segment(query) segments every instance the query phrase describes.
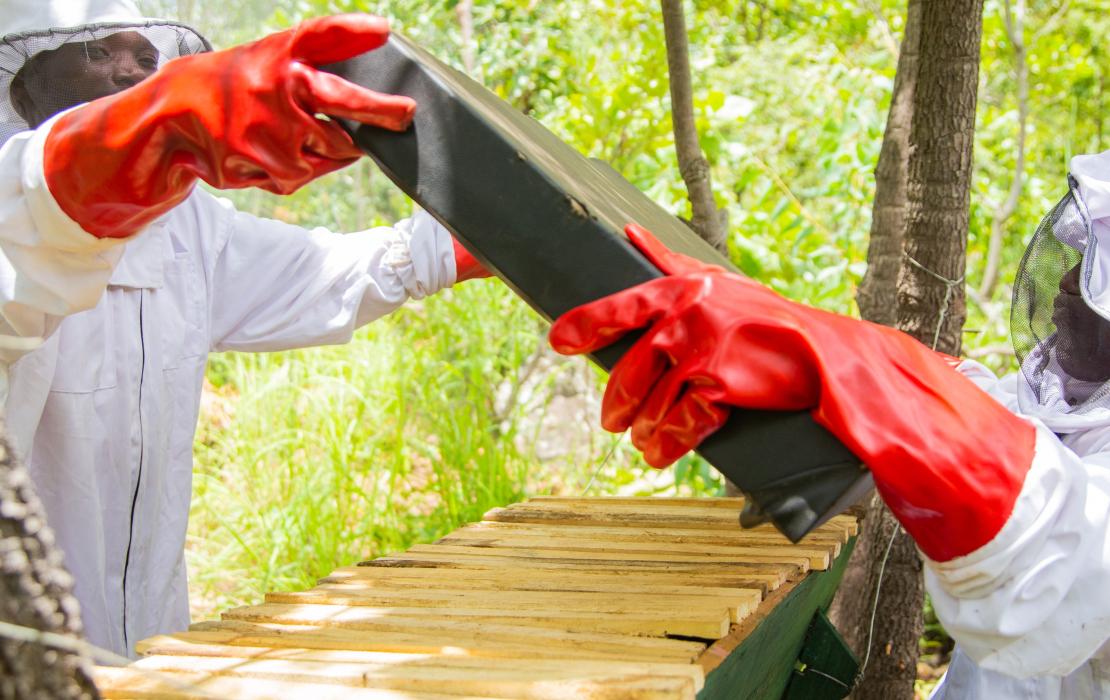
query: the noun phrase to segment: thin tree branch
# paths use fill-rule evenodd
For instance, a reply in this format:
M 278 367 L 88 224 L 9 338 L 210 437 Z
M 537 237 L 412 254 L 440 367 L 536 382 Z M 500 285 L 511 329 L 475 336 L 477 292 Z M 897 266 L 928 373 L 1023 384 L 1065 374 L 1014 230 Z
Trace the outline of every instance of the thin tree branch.
M 681 175 L 686 185 L 692 208 L 692 226 L 707 242 L 724 251 L 727 244 L 723 219 L 714 202 L 709 165 L 700 148 L 693 106 L 692 85 L 687 34 L 682 0 L 661 0 L 669 73 L 675 146 Z
M 468 75 L 474 75 L 475 59 L 473 41 L 473 0 L 458 0 L 455 10 L 460 27 L 461 37 L 461 53 L 465 70 Z
M 1005 32 L 1014 50 L 1014 66 L 1017 89 L 1018 117 L 1018 132 L 1016 142 L 1016 155 L 1013 177 L 1007 198 L 996 210 L 992 220 L 986 265 L 977 294 L 984 299 L 989 299 L 998 281 L 1002 252 L 1006 236 L 1005 225 L 1017 210 L 1024 183 L 1029 90 L 1027 52 L 1023 37 L 1025 10 L 1025 0 L 1017 0 L 1015 9 L 1011 0 L 1003 0 Z
M 1031 38 L 1034 42 L 1042 36 L 1055 31 L 1057 25 L 1066 15 L 1070 7 L 1070 0 L 1064 0 L 1053 14 L 1045 21 L 1041 25 L 1037 30 L 1032 33 Z
M 865 0 L 864 3 L 868 10 L 880 20 L 880 26 L 883 43 L 893 58 L 897 61 L 900 49 L 899 42 L 895 36 L 888 18 L 883 11 L 880 3 L 873 0 Z
M 770 177 L 773 183 L 796 207 L 800 216 L 813 226 L 815 230 L 828 237 L 833 237 L 832 232 L 821 222 L 819 218 L 810 212 L 773 167 L 765 161 L 753 154 L 749 154 L 750 158 Z

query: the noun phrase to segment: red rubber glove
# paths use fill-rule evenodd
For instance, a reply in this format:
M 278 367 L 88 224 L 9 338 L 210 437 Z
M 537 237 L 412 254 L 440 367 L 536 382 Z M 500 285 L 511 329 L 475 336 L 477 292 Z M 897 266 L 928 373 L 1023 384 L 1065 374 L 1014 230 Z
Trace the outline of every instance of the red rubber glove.
M 47 185 L 62 209 L 87 231 L 98 237 L 130 237 L 187 197 L 198 177 L 218 188 L 259 187 L 277 193 L 289 193 L 317 177 L 347 165 L 362 155 L 338 124 L 315 117 L 318 112 L 402 131 L 409 125 L 416 104 L 408 97 L 378 94 L 313 68 L 355 56 L 381 45 L 388 39 L 388 21 L 371 15 L 351 14 L 309 20 L 293 28 L 240 47 L 176 59 L 138 85 L 75 109 L 55 122 L 46 141 L 44 166 Z
M 556 321 L 549 336 L 554 349 L 564 354 L 593 352 L 636 328 L 648 329 L 613 369 L 603 400 L 602 423 L 610 431 L 632 430 L 632 440 L 652 466 L 667 466 L 723 424 L 731 406 L 769 410 L 811 410 L 817 422 L 834 434 L 870 467 L 881 496 L 927 556 L 941 562 L 972 552 L 993 539 L 1009 517 L 1033 457 L 1035 430 L 954 370 L 944 358 L 900 331 L 797 304 L 749 279 L 671 252 L 644 229 L 631 224 L 626 230 L 631 242 L 668 275 L 572 310 Z
M 456 283 L 472 279 L 485 278 L 491 277 L 492 273 L 487 270 L 473 255 L 456 240 L 452 237 L 454 256 L 456 267 Z

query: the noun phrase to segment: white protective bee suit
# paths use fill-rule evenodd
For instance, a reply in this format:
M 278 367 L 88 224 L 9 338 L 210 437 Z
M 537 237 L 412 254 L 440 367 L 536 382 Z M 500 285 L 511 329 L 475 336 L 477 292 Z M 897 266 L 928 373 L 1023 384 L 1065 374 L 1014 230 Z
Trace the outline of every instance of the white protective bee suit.
M 0 394 L 12 443 L 27 465 L 74 582 L 87 635 L 93 643 L 121 654 L 132 654 L 136 642 L 151 635 L 184 629 L 189 623 L 184 545 L 191 493 L 192 449 L 207 355 L 213 351 L 270 351 L 348 341 L 357 327 L 456 282 L 455 258 L 450 234 L 423 212 L 394 226 L 345 235 L 301 228 L 248 215 L 200 188 L 141 233 L 127 239 L 94 238 L 64 213 L 43 181 L 43 142 L 54 120 L 28 131 L 6 103 L 0 106 L 4 142 L 0 148 L 0 337 Z M 150 32 L 162 25 L 141 20 L 129 0 L 42 3 L 19 1 L 26 6 L 17 21 L 47 27 L 97 23 L 137 23 Z M 204 42 L 175 26 L 179 46 L 203 50 Z M 0 103 L 7 99 L 7 84 L 0 80 Z
M 1060 292 L 1060 272 L 1070 268 L 1077 272 L 1083 302 L 1110 324 L 1110 151 L 1097 155 L 1075 157 L 1071 163 L 1071 193 L 1044 221 L 1028 250 L 1015 286 L 1014 340 L 1024 370 L 999 380 L 988 370 L 975 362 L 964 362 L 959 370 L 1015 413 L 1039 425 L 1036 454 L 1010 518 L 994 540 L 966 556 L 942 563 L 927 561 L 926 584 L 939 617 L 958 644 L 948 671 L 932 698 L 940 700 L 1089 700 L 1110 698 L 1110 514 L 1110 382 L 1077 380 L 1057 360 L 1060 353 L 1068 352 L 1066 337 L 1052 320 L 1052 298 Z M 1056 268 L 1055 281 L 1043 271 Z

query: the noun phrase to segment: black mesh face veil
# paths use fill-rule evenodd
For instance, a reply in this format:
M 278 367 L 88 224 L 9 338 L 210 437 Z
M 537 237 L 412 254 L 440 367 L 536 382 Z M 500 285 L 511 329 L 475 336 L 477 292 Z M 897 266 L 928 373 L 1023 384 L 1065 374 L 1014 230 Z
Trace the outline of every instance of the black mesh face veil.
M 1068 412 L 1077 413 L 1100 403 L 1110 391 L 1110 323 L 1088 304 L 1082 291 L 1088 285 L 1090 264 L 1085 265 L 1084 254 L 1094 255 L 1094 246 L 1089 246 L 1089 229 L 1084 211 L 1074 192 L 1070 192 L 1041 221 L 1026 251 L 1015 279 L 1011 315 L 1011 334 L 1021 369 L 1039 404 L 1045 406 L 1067 407 Z
M 50 59 L 62 53 L 76 54 L 91 62 L 97 59 L 97 50 L 93 46 L 95 42 L 109 41 L 112 36 L 139 36 L 147 51 L 136 51 L 136 58 L 148 66 L 152 58 L 155 69 L 168 60 L 209 50 L 211 46 L 202 36 L 188 26 L 165 20 L 142 20 L 134 22 L 104 22 L 75 27 L 18 32 L 0 37 L 0 145 L 15 133 L 29 128 L 26 109 L 20 109 L 20 102 L 33 105 L 33 114 L 51 114 L 105 95 L 105 91 L 88 81 L 69 77 L 74 73 L 56 70 L 59 62 Z

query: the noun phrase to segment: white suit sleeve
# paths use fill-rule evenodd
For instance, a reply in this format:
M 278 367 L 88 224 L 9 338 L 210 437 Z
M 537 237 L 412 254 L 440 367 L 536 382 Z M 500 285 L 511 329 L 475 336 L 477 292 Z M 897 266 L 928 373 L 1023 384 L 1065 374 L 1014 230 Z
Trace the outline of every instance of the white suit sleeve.
M 1098 453 L 1081 459 L 1036 419 L 1037 433 L 1034 459 L 1009 520 L 992 541 L 968 555 L 943 563 L 927 561 L 926 584 L 940 621 L 969 655 L 985 668 L 1013 676 L 1066 675 L 1094 656 L 1110 637 L 1110 453 Z
M 49 337 L 65 316 L 94 307 L 102 296 L 114 268 L 122 255 L 124 239 L 99 239 L 86 232 L 63 212 L 48 189 L 43 169 L 44 143 L 54 120 L 50 120 L 36 130 L 17 133 L 0 147 L 0 341 L 0 359 L 8 365 L 34 346 L 30 341 Z
M 410 299 L 418 299 L 454 284 L 456 272 L 451 235 L 427 213 L 422 212 L 393 226 L 340 235 L 321 229 L 310 230 L 236 211 L 226 203 L 218 203 L 228 211 L 226 240 L 213 263 L 210 275 L 211 346 L 213 350 L 266 351 L 348 342 L 356 328 L 391 312 Z

